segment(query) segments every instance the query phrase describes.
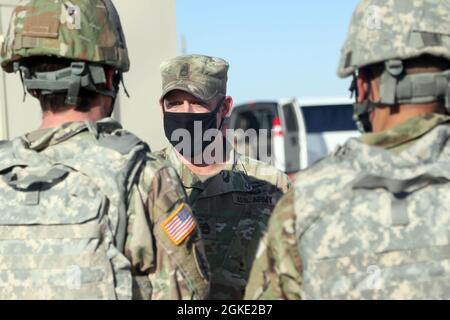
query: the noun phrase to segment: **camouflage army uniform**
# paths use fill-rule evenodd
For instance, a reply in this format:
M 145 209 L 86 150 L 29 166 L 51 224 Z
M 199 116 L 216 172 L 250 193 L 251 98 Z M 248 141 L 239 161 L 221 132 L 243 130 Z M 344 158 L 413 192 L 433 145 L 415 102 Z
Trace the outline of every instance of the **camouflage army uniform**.
M 198 226 L 186 202 L 186 196 L 175 170 L 164 162 L 151 156 L 148 146 L 110 118 L 95 122 L 68 122 L 53 129 L 38 130 L 0 145 L 0 186 L 1 206 L 13 214 L 4 214 L 0 222 L 1 298 L 6 299 L 204 299 L 209 291 L 208 268 Z M 21 71 L 26 89 L 34 95 L 36 90 L 48 94 L 56 92 L 67 94 L 66 104 L 76 106 L 81 88 L 115 98 L 122 73 L 129 70 L 128 53 L 118 14 L 110 0 L 83 1 L 24 0 L 19 3 L 13 13 L 9 30 L 2 47 L 2 67 L 6 72 Z M 69 68 L 36 74 L 30 72 L 26 60 L 35 56 L 64 58 L 73 62 Z M 182 212 L 190 227 L 177 234 L 169 233 L 167 225 Z M 114 90 L 99 89 L 99 84 L 106 84 L 105 65 L 115 70 Z M 87 201 L 92 198 L 102 204 L 98 209 L 96 203 Z M 64 272 L 66 264 L 72 264 L 74 268 Z M 78 281 L 73 287 L 71 277 Z
M 134 283 L 134 299 L 204 299 L 208 289 L 208 268 L 203 255 L 203 248 L 200 242 L 199 232 L 194 231 L 182 245 L 174 245 L 164 232 L 161 225 L 178 206 L 186 202 L 186 195 L 178 179 L 176 172 L 164 162 L 151 156 L 147 152 L 147 159 L 144 167 L 140 169 L 139 176 L 134 184 L 127 190 L 129 198 L 127 212 L 128 220 L 125 253 L 131 264 Z M 75 122 L 55 129 L 38 130 L 30 133 L 23 137 L 30 149 L 40 152 L 55 162 L 62 161 L 64 157 L 63 148 L 68 142 L 84 140 L 94 140 L 95 136 L 89 131 L 89 127 L 95 125 Z M 121 130 L 120 124 L 110 119 L 106 119 L 99 122 L 102 129 L 99 134 Z
M 315 221 L 308 216 L 307 212 L 313 212 L 322 206 L 315 208 L 304 198 L 312 196 L 304 191 L 304 181 L 315 181 L 315 190 L 321 190 L 322 184 L 334 184 L 331 177 L 335 174 L 348 175 L 345 179 L 351 179 L 356 177 L 357 173 L 353 172 L 349 175 L 348 170 L 341 169 L 348 167 L 343 163 L 339 162 L 338 154 L 347 147 L 343 147 L 333 156 L 319 163 L 310 169 L 298 175 L 293 188 L 278 204 L 272 216 L 267 234 L 263 240 L 257 254 L 257 259 L 254 264 L 246 293 L 246 299 L 252 300 L 256 299 L 271 300 L 283 299 L 296 300 L 304 298 L 302 294 L 303 278 L 303 262 L 299 250 L 303 232 L 314 226 Z M 433 114 L 414 118 L 406 123 L 386 132 L 363 135 L 359 143 L 369 146 L 388 150 L 395 154 L 399 154 L 423 140 L 435 128 L 440 126 L 450 127 L 450 116 Z M 329 196 L 332 191 L 326 190 L 321 196 L 316 195 L 321 198 Z M 316 214 L 333 214 L 325 210 L 324 212 L 317 211 Z M 359 252 L 364 252 L 364 247 L 354 247 Z M 345 241 L 345 238 L 335 238 L 335 241 Z M 339 228 L 340 225 L 330 226 L 330 229 Z M 307 203 L 304 208 L 300 203 Z M 321 241 L 318 237 L 316 241 Z
M 249 274 L 256 252 L 258 245 L 263 234 L 274 206 L 288 189 L 289 184 L 287 176 L 274 168 L 252 159 L 237 154 L 229 160 L 225 168 L 218 174 L 203 181 L 188 169 L 179 159 L 174 148 L 170 147 L 156 154 L 168 160 L 173 165 L 180 177 L 188 195 L 188 202 L 192 207 L 199 222 L 211 271 L 211 290 L 210 299 L 242 299 Z
M 249 274 L 260 239 L 265 230 L 270 215 L 276 203 L 287 190 L 289 185 L 287 176 L 275 168 L 239 154 L 228 145 L 230 151 L 222 169 L 205 176 L 195 175 L 181 160 L 181 156 L 173 146 L 156 154 L 169 161 L 174 166 L 182 181 L 188 196 L 189 201 L 199 222 L 211 271 L 211 292 L 209 298 L 216 300 L 239 300 L 243 298 Z M 162 106 L 166 95 L 176 90 L 188 93 L 206 104 L 219 97 L 226 97 L 229 65 L 225 60 L 201 55 L 189 55 L 175 58 L 162 63 L 161 68 L 163 87 L 161 102 Z M 186 126 L 177 121 L 174 126 Z M 165 122 L 170 111 L 165 111 Z M 170 134 L 166 131 L 166 137 L 170 140 Z M 189 125 L 195 120 L 189 120 Z M 217 114 L 212 116 L 217 118 Z
M 379 101 L 371 101 L 370 88 L 355 105 L 355 118 L 361 130 L 367 133 L 359 139 L 352 139 L 324 160 L 298 175 L 294 188 L 279 203 L 272 216 L 267 233 L 258 252 L 246 292 L 246 299 L 449 299 L 448 234 L 447 226 L 450 219 L 448 214 L 450 127 L 450 115 L 428 114 L 414 117 L 391 129 L 380 133 L 371 133 L 370 113 L 378 107 L 421 105 L 433 104 L 443 106 L 449 94 L 450 71 L 414 74 L 406 72 L 404 61 L 426 55 L 450 60 L 450 33 L 448 28 L 450 5 L 449 1 L 362 0 L 355 11 L 340 61 L 338 73 L 340 77 L 358 76 L 357 71 L 369 66 L 384 64 L 384 69 L 379 78 Z

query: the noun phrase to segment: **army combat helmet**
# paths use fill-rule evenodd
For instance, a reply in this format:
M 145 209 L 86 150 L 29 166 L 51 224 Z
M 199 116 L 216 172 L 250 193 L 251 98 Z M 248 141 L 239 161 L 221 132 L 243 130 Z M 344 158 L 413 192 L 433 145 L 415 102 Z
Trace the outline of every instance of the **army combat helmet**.
M 8 33 L 3 41 L 1 54 L 2 58 L 1 67 L 8 73 L 19 71 L 23 77 L 24 84 L 27 90 L 41 90 L 41 94 L 67 93 L 66 103 L 74 106 L 77 102 L 80 89 L 83 88 L 115 98 L 123 73 L 129 71 L 130 65 L 126 43 L 119 16 L 111 0 L 22 0 L 13 12 Z M 44 57 L 49 56 L 65 59 L 71 61 L 70 67 L 55 71 L 31 74 L 26 65 L 27 58 L 38 56 Z M 97 89 L 98 85 L 106 83 L 106 78 L 104 66 L 108 66 L 116 70 L 115 90 L 109 90 Z
M 385 69 L 381 77 L 380 86 L 380 93 L 381 101 L 375 103 L 366 99 L 365 104 L 355 104 L 355 119 L 362 131 L 371 131 L 368 115 L 376 107 L 381 105 L 394 106 L 400 104 L 420 104 L 446 100 L 446 109 L 450 111 L 449 91 L 450 71 L 410 75 L 406 75 L 403 61 L 425 55 L 429 55 L 450 60 L 450 1 L 426 0 L 362 0 L 354 13 L 346 41 L 342 50 L 338 71 L 338 75 L 343 78 L 353 75 L 361 68 L 380 63 L 384 63 Z

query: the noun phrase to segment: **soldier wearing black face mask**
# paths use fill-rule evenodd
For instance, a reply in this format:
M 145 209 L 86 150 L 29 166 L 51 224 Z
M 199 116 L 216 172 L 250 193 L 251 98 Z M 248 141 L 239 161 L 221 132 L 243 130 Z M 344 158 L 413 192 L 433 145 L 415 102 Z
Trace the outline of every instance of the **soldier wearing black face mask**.
M 273 167 L 238 154 L 226 141 L 221 134 L 224 121 L 231 109 L 233 100 L 227 95 L 228 63 L 222 59 L 196 55 L 175 58 L 162 64 L 163 91 L 161 102 L 164 114 L 165 133 L 172 146 L 156 154 L 170 162 L 180 176 L 200 225 L 211 272 L 211 290 L 210 299 L 242 299 L 249 274 L 259 242 L 274 206 L 290 186 L 287 176 Z
M 183 109 L 184 101 L 180 101 L 180 91 L 178 95 L 170 95 L 175 101 L 169 102 L 169 111 L 163 104 L 164 118 L 164 127 L 167 138 L 170 142 L 185 159 L 194 160 L 200 156 L 200 160 L 197 164 L 205 164 L 204 153 L 208 146 L 215 142 L 221 132 L 222 126 L 224 120 L 219 113 L 222 107 L 228 108 L 229 104 L 225 104 L 227 98 L 221 98 L 220 101 L 212 111 L 199 113 L 178 112 Z M 205 139 L 205 133 L 209 130 L 213 130 L 211 140 Z M 218 127 L 218 115 L 222 118 Z M 176 134 L 178 130 L 185 130 L 180 132 L 180 135 Z M 171 109 L 177 109 L 178 111 L 174 113 Z M 178 137 L 185 138 L 179 142 Z M 222 144 L 217 147 L 223 148 Z M 182 136 L 184 132 L 186 135 Z

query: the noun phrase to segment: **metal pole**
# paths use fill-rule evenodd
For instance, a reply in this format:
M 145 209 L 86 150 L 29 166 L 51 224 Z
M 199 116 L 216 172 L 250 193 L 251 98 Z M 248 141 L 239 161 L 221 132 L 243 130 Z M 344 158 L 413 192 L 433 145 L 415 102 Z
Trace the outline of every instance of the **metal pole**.
M 1 112 L 2 130 L 2 139 L 9 139 L 10 137 L 9 122 L 8 103 L 7 94 L 6 75 L 3 71 L 2 74 L 2 104 L 0 112 Z M 9 3 L 0 3 L 0 34 L 4 41 L 3 23 L 2 14 L 2 12 L 4 7 L 8 7 L 12 5 Z

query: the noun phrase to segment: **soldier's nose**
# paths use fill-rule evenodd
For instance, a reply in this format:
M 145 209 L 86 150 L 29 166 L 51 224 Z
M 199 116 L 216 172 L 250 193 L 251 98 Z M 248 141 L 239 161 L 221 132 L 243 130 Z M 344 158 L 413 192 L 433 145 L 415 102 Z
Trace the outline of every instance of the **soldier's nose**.
M 189 101 L 184 101 L 183 108 L 185 113 L 194 113 L 195 110 L 194 109 L 192 105 Z

